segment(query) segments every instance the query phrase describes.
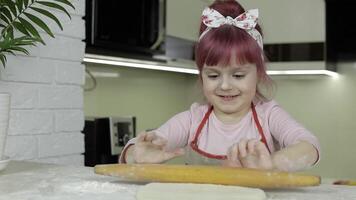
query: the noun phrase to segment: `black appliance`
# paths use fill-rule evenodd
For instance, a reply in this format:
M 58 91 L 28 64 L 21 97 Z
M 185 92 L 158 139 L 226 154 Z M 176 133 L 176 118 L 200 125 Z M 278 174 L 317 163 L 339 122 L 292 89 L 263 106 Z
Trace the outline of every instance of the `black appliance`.
M 90 117 L 85 120 L 85 125 L 83 131 L 85 138 L 85 152 L 84 154 L 85 166 L 94 166 L 98 164 L 118 163 L 118 158 L 123 148 L 130 139 L 136 136 L 136 118 L 134 117 Z
M 332 62 L 343 61 L 356 61 L 356 22 L 354 14 L 356 7 L 356 2 L 351 0 L 325 0 L 326 4 L 326 32 L 327 54 L 328 60 Z
M 86 13 L 85 17 L 86 25 L 86 53 L 126 57 L 135 57 L 141 56 L 147 59 L 152 58 L 152 55 L 157 54 L 163 54 L 164 50 L 165 8 L 165 0 L 131 0 L 127 1 L 109 0 L 86 0 Z

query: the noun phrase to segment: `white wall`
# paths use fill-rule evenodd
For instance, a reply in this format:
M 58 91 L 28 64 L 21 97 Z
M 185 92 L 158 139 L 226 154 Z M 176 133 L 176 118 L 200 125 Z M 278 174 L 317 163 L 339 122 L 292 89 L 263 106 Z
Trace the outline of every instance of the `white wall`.
M 60 19 L 65 31 L 61 31 L 54 22 L 50 22 L 50 27 L 54 32 L 56 37 L 53 39 L 42 33 L 46 46 L 40 44 L 36 47 L 30 49 L 31 56 L 8 56 L 8 61 L 5 69 L 0 68 L 0 92 L 7 92 L 11 93 L 11 100 L 10 122 L 5 152 L 11 159 L 22 160 L 35 160 L 45 162 L 64 164 L 72 164 L 83 165 L 84 161 L 82 153 L 84 152 L 84 137 L 81 131 L 84 125 L 83 102 L 84 66 L 81 62 L 84 56 L 85 44 L 82 40 L 85 36 L 85 26 L 82 17 L 85 12 L 85 1 L 80 0 L 73 1 L 76 11 L 68 8 L 72 15 L 72 20 L 62 13 L 54 12 Z
M 322 175 L 324 177 L 351 179 L 349 178 L 356 178 L 356 174 L 354 170 L 356 167 L 356 161 L 355 157 L 356 151 L 355 143 L 356 139 L 356 68 L 356 63 L 339 63 L 337 72 L 341 75 L 338 79 L 315 77 L 273 78 L 278 86 L 277 91 L 276 99 L 289 113 L 310 130 L 319 138 L 321 144 L 322 150 L 321 160 L 317 167 L 312 170 L 313 173 Z

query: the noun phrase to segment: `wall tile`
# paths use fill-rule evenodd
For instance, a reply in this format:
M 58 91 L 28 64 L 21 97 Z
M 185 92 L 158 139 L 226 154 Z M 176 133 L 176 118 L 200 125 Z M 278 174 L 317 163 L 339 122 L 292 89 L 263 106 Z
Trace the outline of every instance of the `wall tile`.
M 80 154 L 84 152 L 84 136 L 83 134 L 79 132 L 74 132 L 76 133 L 59 133 L 48 135 L 39 135 L 38 138 L 39 158 L 53 156 L 58 156 L 70 154 Z
M 27 110 L 12 110 L 10 114 L 9 133 L 9 135 L 17 135 L 32 134 L 30 135 L 39 134 L 48 134 L 53 132 L 54 128 L 54 115 L 52 111 Z

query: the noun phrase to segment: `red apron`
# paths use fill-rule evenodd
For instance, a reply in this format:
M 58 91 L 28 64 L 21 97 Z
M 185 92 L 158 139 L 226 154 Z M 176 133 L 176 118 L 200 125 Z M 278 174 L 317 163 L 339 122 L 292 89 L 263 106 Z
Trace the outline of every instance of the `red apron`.
M 220 164 L 221 161 L 227 159 L 227 155 L 217 155 L 211 154 L 202 150 L 198 148 L 197 142 L 202 130 L 206 123 L 210 115 L 213 110 L 213 107 L 211 106 L 204 116 L 195 134 L 193 141 L 188 145 L 187 146 L 185 158 L 187 164 L 194 164 L 215 165 Z M 251 107 L 254 120 L 256 126 L 261 137 L 261 142 L 263 142 L 266 146 L 270 153 L 271 152 L 267 144 L 266 138 L 264 134 L 263 130 L 258 119 L 254 104 L 252 103 L 251 102 Z

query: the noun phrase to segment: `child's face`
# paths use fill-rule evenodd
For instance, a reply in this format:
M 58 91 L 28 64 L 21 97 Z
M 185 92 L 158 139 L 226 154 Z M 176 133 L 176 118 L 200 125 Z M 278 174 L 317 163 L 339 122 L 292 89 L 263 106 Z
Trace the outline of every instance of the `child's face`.
M 203 90 L 204 94 L 207 99 L 214 107 L 214 111 L 217 114 L 244 114 L 250 107 L 252 101 L 255 96 L 258 79 L 256 66 L 252 64 L 239 65 L 235 63 L 232 63 L 228 66 L 204 66 L 202 73 Z

